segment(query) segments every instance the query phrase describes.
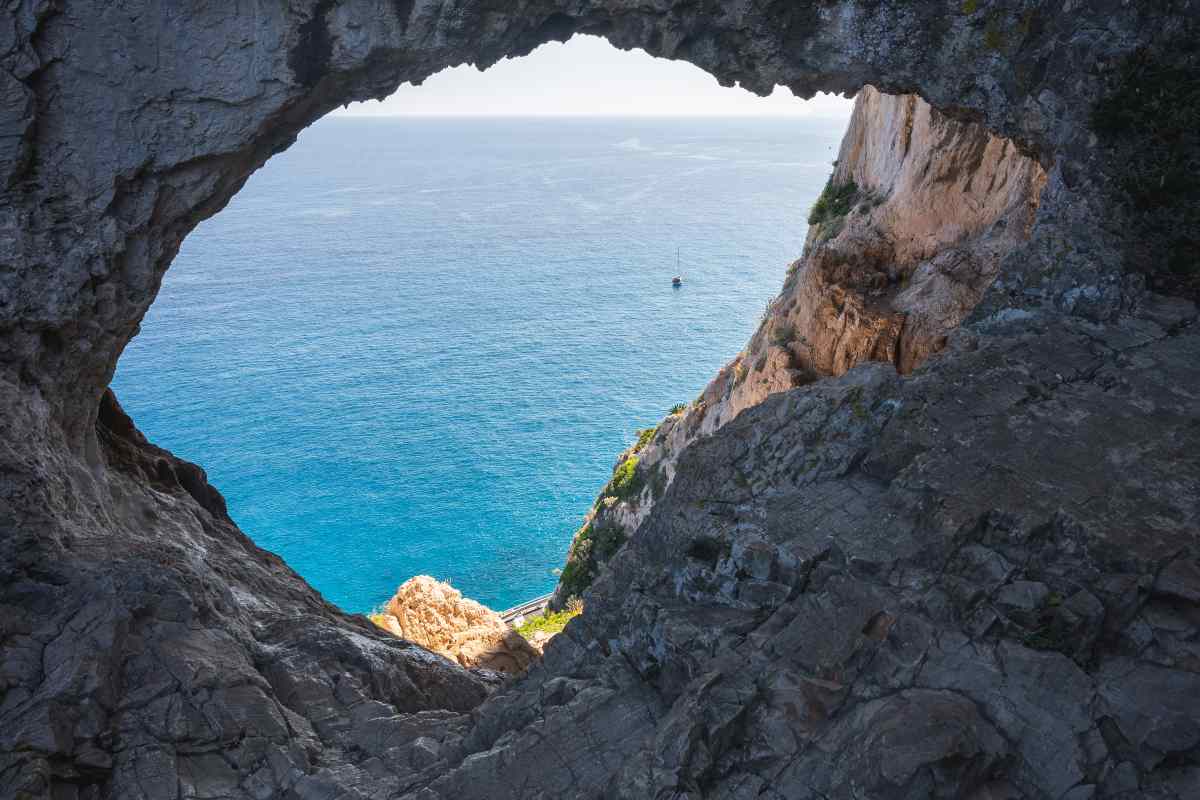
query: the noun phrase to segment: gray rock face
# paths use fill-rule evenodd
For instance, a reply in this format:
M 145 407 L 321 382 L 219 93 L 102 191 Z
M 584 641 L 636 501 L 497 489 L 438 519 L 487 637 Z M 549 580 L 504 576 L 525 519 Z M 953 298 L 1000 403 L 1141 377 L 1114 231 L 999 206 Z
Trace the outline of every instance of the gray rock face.
M 309 783 L 354 784 L 375 768 L 400 776 L 415 771 L 405 748 L 424 732 L 441 729 L 484 698 L 493 681 L 383 632 L 361 617 L 349 617 L 327 604 L 277 557 L 254 546 L 226 517 L 223 500 L 199 468 L 147 443 L 109 393 L 101 404 L 97 430 L 107 497 L 56 497 L 51 488 L 29 498 L 25 518 L 0 540 L 0 693 L 0 797 L 99 796 L 155 798 L 181 796 L 272 796 Z
M 559 0 L 408 2 L 173 3 L 18 0 L 0 18 L 0 675 L 0 797 L 489 797 L 1030 797 L 1195 797 L 1200 781 L 1197 502 L 1200 379 L 1194 306 L 1143 293 L 1120 259 L 1136 229 L 1112 192 L 1117 167 L 1092 130 L 1090 113 L 1129 54 L 1177 64 L 1195 3 L 876 3 L 851 1 L 708 3 Z M 226 203 L 250 173 L 324 112 L 464 61 L 485 65 L 579 31 L 695 64 L 753 89 L 914 91 L 942 113 L 980 123 L 1037 156 L 1049 175 L 1028 243 L 1006 255 L 994 286 L 946 351 L 907 379 L 878 364 L 774 396 L 684 452 L 672 485 L 590 592 L 586 612 L 549 646 L 542 666 L 505 688 L 339 612 L 237 530 L 201 469 L 148 444 L 105 389 L 184 235 Z
M 1195 659 L 1197 602 L 1180 597 L 1196 557 L 1199 428 L 1195 425 L 1196 333 L 1174 336 L 1140 320 L 1113 327 L 1042 317 L 986 333 L 958 332 L 948 350 L 908 380 L 881 364 L 858 368 L 841 378 L 773 396 L 684 453 L 676 481 L 589 594 L 585 614 L 551 644 L 539 674 L 484 703 L 469 748 L 478 751 L 433 785 L 439 797 L 529 796 L 696 797 L 1023 797 L 1106 796 L 1186 797 L 1198 774 L 1200 677 Z M 641 742 L 631 760 L 614 767 L 580 752 L 610 727 L 612 709 L 594 701 L 599 689 L 620 696 L 628 685 L 651 697 L 625 719 L 627 735 Z M 571 763 L 575 783 L 548 783 L 536 765 Z M 571 675 L 573 699 L 538 700 Z M 506 765 L 478 784 L 482 763 Z

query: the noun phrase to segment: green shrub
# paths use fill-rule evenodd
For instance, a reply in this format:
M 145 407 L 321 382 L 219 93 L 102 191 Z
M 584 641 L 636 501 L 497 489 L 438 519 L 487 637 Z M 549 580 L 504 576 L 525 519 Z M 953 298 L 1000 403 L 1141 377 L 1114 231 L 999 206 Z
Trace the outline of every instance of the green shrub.
M 560 577 L 559 584 L 567 594 L 572 595 L 581 594 L 592 582 L 587 574 L 585 562 L 569 560 L 563 569 Z
M 616 467 L 606 493 L 621 500 L 626 500 L 638 494 L 642 487 L 642 481 L 637 471 L 639 459 L 636 455 L 631 455 Z
M 986 24 L 984 34 L 984 42 L 986 47 L 990 50 L 997 51 L 1003 49 L 1005 42 L 1005 36 L 1002 28 L 1003 18 L 999 11 L 990 15 Z
M 777 322 L 772 329 L 770 339 L 771 343 L 778 346 L 785 347 L 795 338 L 795 326 L 788 322 Z
M 843 217 L 849 213 L 858 197 L 859 190 L 855 182 L 851 180 L 843 184 L 834 185 L 832 175 L 811 210 L 807 221 L 810 226 L 820 225 Z
M 569 597 L 579 597 L 591 585 L 603 563 L 607 562 L 626 541 L 624 530 L 615 526 L 595 526 L 589 522 L 578 531 L 573 539 L 566 563 L 563 567 L 559 582 L 562 593 Z
M 625 542 L 626 538 L 623 528 L 615 526 L 602 526 L 592 531 L 594 545 L 591 554 L 598 564 L 608 561 Z
M 671 416 L 682 413 L 687 409 L 687 403 L 678 403 L 671 407 L 668 413 Z
M 552 612 L 548 610 L 541 615 L 527 619 L 524 623 L 516 628 L 516 632 L 527 639 L 531 639 L 535 633 L 540 632 L 555 635 L 561 632 L 569 621 L 579 615 L 583 608 L 582 603 L 576 598 L 571 599 L 564 611 Z
M 638 439 L 633 448 L 633 453 L 638 453 L 652 441 L 658 430 L 658 426 L 648 428 L 639 430 L 637 432 Z

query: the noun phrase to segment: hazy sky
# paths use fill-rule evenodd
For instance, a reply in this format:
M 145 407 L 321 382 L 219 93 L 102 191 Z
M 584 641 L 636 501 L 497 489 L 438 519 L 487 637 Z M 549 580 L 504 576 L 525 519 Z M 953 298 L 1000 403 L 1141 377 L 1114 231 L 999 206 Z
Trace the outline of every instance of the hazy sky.
M 404 85 L 386 100 L 354 104 L 338 113 L 360 115 L 796 115 L 848 117 L 852 101 L 833 95 L 820 95 L 804 102 L 780 86 L 771 97 L 761 98 L 743 89 L 722 87 L 711 76 L 691 64 L 654 58 L 642 51 L 620 51 L 597 36 L 577 36 L 565 44 L 553 42 L 541 46 L 527 57 L 504 60 L 482 73 L 470 65 L 453 68 L 433 76 L 421 86 Z

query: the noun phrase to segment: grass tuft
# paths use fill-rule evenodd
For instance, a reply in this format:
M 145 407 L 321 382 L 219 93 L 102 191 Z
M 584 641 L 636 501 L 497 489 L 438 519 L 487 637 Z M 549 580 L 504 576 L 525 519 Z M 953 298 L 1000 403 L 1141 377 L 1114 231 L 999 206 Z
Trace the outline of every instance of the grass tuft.
M 527 639 L 532 639 L 535 633 L 545 633 L 553 636 L 561 632 L 570 620 L 578 616 L 583 610 L 582 602 L 577 598 L 571 598 L 564 610 L 559 612 L 552 612 L 548 610 L 539 616 L 526 619 L 524 623 L 516 628 L 517 632 Z

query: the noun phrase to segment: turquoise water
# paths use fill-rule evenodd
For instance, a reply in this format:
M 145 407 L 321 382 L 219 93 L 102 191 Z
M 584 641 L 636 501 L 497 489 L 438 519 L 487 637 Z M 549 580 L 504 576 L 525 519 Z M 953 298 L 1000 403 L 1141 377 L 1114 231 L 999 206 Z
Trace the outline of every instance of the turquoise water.
M 655 424 L 673 404 L 690 400 L 747 339 L 804 241 L 806 213 L 830 172 L 845 122 L 792 119 L 330 119 L 317 123 L 251 178 L 228 207 L 188 237 L 138 335 L 121 359 L 114 386 L 125 407 L 153 441 L 203 466 L 228 500 L 231 515 L 259 545 L 276 552 L 335 604 L 359 612 L 384 602 L 399 583 L 419 572 L 450 580 L 468 595 L 499 609 L 551 590 L 572 534 L 636 428 Z M 685 285 L 671 290 L 678 245 Z

